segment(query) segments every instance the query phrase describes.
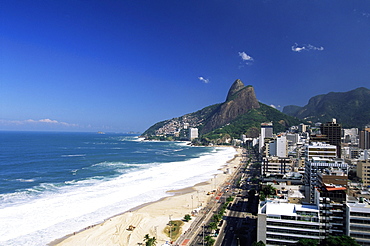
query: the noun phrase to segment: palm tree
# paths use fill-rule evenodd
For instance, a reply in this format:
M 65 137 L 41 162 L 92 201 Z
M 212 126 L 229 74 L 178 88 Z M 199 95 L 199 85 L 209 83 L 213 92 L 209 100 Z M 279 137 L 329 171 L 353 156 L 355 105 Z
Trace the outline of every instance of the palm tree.
M 214 240 L 211 236 L 206 236 L 205 239 L 206 245 L 209 246 L 213 246 L 215 242 L 215 238 Z
M 208 224 L 210 225 L 209 226 L 211 230 L 216 230 L 217 228 L 217 222 L 212 222 Z
M 157 242 L 155 237 L 153 237 L 152 239 L 151 237 L 150 244 L 147 246 L 155 246 Z
M 146 234 L 144 237 L 145 245 L 148 246 L 155 246 L 157 242 L 155 237 L 152 238 L 148 235 L 150 234 Z

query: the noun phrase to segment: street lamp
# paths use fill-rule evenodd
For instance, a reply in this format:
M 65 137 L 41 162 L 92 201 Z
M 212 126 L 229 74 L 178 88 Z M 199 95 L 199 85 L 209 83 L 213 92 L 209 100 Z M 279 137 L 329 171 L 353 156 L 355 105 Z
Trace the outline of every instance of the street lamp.
M 170 243 L 172 240 L 171 234 L 172 228 L 171 216 L 173 215 L 169 215 L 169 218 L 170 222 L 169 220 L 170 226 L 170 232 L 169 234 L 170 238 Z
M 214 174 L 214 190 L 216 190 L 216 180 L 217 174 Z
M 158 226 L 154 226 L 155 232 L 155 237 L 158 238 L 157 234 L 157 230 Z
M 204 222 L 202 223 L 203 225 L 203 246 L 204 246 L 205 241 L 204 236 L 204 229 L 205 225 L 204 227 Z

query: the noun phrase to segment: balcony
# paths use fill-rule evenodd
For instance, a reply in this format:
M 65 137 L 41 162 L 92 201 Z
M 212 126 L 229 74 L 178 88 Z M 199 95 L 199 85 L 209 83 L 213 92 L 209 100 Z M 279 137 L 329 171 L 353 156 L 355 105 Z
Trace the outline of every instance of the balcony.
M 330 210 L 321 210 L 320 212 L 325 215 L 331 215 L 332 213 L 332 211 Z
M 354 220 L 354 219 L 366 221 L 369 223 L 370 223 L 370 217 L 366 217 L 354 216 L 350 216 L 350 221 Z
M 358 235 L 362 235 L 367 237 L 365 238 L 370 238 L 370 232 L 368 231 L 358 231 L 350 230 L 350 234 L 352 238 L 352 234 Z M 358 237 L 357 235 L 356 237 Z
M 369 232 L 370 230 L 370 224 L 366 224 L 354 223 L 350 223 L 350 228 L 352 231 L 352 228 L 366 228 Z
M 370 244 L 370 239 L 366 238 L 357 238 L 353 236 L 350 236 L 354 238 L 355 238 L 357 242 L 361 245 L 365 244 L 368 245 Z
M 309 220 L 301 220 L 297 218 L 293 219 L 283 219 L 267 217 L 266 220 L 267 221 L 276 222 L 296 224 L 305 224 L 309 223 L 311 225 L 319 225 L 319 218 L 317 217 L 307 217 L 311 219 Z
M 287 233 L 283 233 L 273 232 L 267 231 L 266 234 L 266 240 L 273 239 L 290 240 L 297 242 L 298 240 L 302 238 L 319 239 L 320 237 L 321 236 L 317 236 L 304 234 L 303 235 L 299 234 Z
M 274 245 L 274 242 L 279 243 L 283 243 L 289 245 L 296 244 L 297 242 L 298 241 L 293 241 L 281 239 L 271 238 L 266 238 L 266 240 L 267 244 L 265 245 L 272 245 L 270 244 Z
M 292 230 L 302 232 L 302 234 L 305 234 L 305 232 L 317 232 L 319 230 L 319 226 L 318 225 L 316 229 L 303 228 L 297 227 L 282 226 L 268 225 L 267 224 L 266 229 L 268 232 L 272 232 L 275 229 L 282 229 L 287 231 L 291 231 Z M 292 225 L 294 225 L 293 223 Z

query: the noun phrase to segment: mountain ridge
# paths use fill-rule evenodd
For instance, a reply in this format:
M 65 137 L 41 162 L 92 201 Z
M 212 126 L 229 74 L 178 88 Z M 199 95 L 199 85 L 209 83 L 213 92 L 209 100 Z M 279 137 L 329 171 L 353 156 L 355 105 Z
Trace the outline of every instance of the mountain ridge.
M 311 97 L 307 105 L 302 107 L 294 105 L 289 105 L 284 107 L 282 112 L 291 116 L 310 121 L 313 123 L 318 122 L 324 123 L 330 121 L 334 118 L 345 127 L 354 127 L 361 128 L 366 125 L 370 125 L 370 90 L 364 87 L 360 87 L 353 90 L 345 92 L 331 92 Z

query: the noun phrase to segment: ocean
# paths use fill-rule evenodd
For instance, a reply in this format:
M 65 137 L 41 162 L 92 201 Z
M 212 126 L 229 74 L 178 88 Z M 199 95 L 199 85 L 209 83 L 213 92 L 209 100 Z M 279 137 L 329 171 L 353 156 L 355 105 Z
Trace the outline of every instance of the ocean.
M 233 148 L 193 147 L 184 142 L 166 142 L 140 141 L 139 136 L 120 134 L 74 133 L 57 132 L 0 132 L 0 245 L 46 245 L 54 240 L 92 225 L 146 203 L 171 195 L 165 191 L 189 187 L 212 178 L 227 161 L 233 158 L 236 152 Z

